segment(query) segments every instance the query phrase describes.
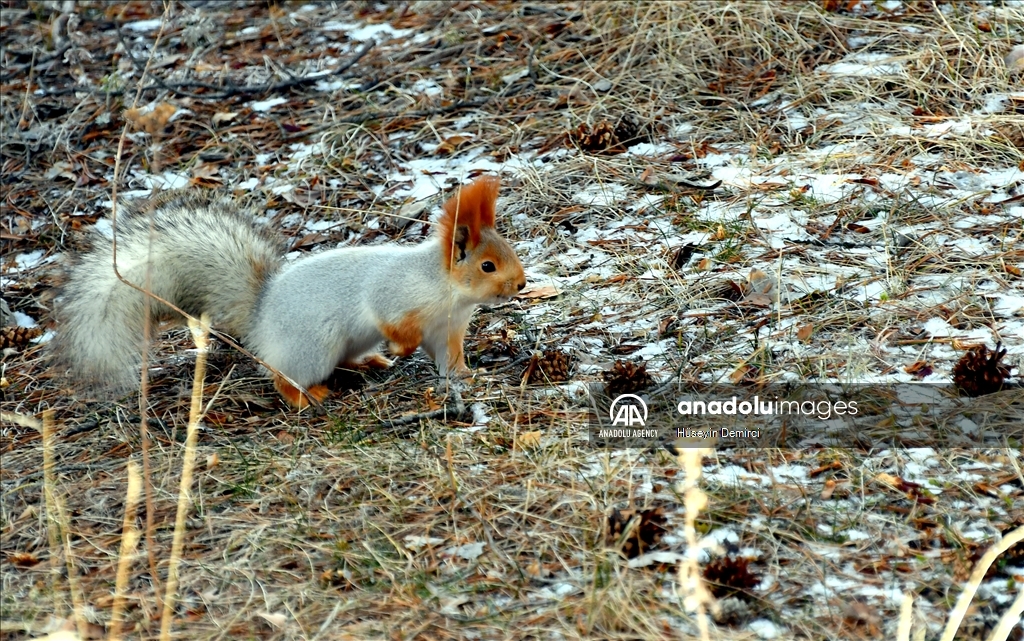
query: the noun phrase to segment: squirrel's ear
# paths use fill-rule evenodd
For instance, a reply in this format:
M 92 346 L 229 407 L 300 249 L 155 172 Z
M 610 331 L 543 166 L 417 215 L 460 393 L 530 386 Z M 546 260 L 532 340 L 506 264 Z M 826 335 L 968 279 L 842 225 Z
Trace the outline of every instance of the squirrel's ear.
M 468 185 L 460 187 L 456 193 L 446 201 L 443 207 L 444 213 L 439 222 L 439 234 L 446 252 L 445 263 L 450 270 L 451 263 L 463 259 L 465 252 L 474 248 L 479 244 L 482 229 L 494 227 L 496 202 L 501 180 L 495 176 L 482 176 Z
M 457 225 L 452 236 L 452 246 L 446 249 L 453 250 L 450 256 L 453 262 L 458 262 L 464 260 L 467 254 L 467 246 L 470 241 L 470 228 L 466 225 Z

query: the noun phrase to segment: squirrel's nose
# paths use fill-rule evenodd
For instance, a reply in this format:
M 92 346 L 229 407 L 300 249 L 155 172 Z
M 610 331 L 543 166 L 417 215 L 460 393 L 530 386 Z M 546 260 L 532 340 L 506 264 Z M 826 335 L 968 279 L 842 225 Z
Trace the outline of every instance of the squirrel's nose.
M 517 291 L 521 291 L 525 286 L 526 285 L 525 281 L 522 281 L 517 284 Z

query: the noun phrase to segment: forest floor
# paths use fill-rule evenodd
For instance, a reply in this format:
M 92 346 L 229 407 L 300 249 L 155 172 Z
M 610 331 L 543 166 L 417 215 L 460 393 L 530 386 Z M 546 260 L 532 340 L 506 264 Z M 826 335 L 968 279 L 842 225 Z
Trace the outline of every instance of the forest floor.
M 1024 521 L 1024 390 L 1024 61 L 1010 53 L 1024 41 L 1024 7 L 1018 2 L 489 2 L 1 2 L 2 297 L 13 312 L 4 333 L 0 489 L 0 640 L 29 639 L 70 625 L 74 586 L 86 637 L 108 632 L 126 501 L 127 462 L 142 460 L 138 393 L 111 401 L 71 388 L 46 358 L 62 265 L 92 226 L 109 235 L 112 188 L 128 199 L 186 186 L 228 190 L 287 238 L 294 255 L 345 245 L 419 241 L 452 188 L 483 172 L 503 177 L 498 224 L 525 264 L 530 288 L 509 304 L 476 313 L 465 350 L 477 373 L 463 393 L 467 413 L 395 424 L 389 421 L 441 408 L 447 400 L 430 361 L 420 352 L 381 372 L 337 374 L 323 409 L 298 413 L 285 407 L 254 363 L 219 341 L 211 354 L 173 630 L 180 639 L 668 639 L 697 637 L 701 627 L 684 599 L 679 562 L 687 556 L 681 459 L 665 448 L 597 448 L 588 442 L 588 398 L 603 383 L 679 396 L 721 385 L 732 393 L 834 383 L 898 396 L 915 385 L 938 391 L 937 414 L 911 428 L 881 409 L 858 418 L 861 438 L 813 433 L 785 447 L 720 446 L 704 455 L 700 483 L 708 504 L 695 515 L 703 574 L 720 606 L 711 624 L 713 639 L 895 639 L 901 620 L 924 639 L 937 638 L 979 557 Z M 188 329 L 167 329 L 158 337 L 148 391 L 152 541 L 127 560 L 127 637 L 158 637 L 196 353 Z M 986 573 L 956 638 L 986 639 L 1024 585 L 1024 552 L 1018 544 Z M 1005 389 L 965 403 L 953 390 L 954 367 L 977 345 L 1004 349 Z M 31 419 L 54 409 L 57 519 L 44 501 L 43 438 Z M 975 440 L 939 439 L 937 425 Z

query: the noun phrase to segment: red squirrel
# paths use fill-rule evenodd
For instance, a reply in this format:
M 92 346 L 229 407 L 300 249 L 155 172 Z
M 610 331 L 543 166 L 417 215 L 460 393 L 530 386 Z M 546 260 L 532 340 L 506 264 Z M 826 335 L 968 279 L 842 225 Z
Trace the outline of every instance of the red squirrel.
M 192 315 L 209 314 L 214 327 L 238 336 L 246 347 L 274 370 L 274 385 L 289 404 L 298 409 L 325 398 L 329 390 L 322 384 L 337 366 L 389 367 L 391 363 L 377 348 L 385 340 L 394 355 L 407 356 L 422 346 L 443 375 L 468 375 L 462 347 L 471 315 L 478 305 L 507 301 L 526 286 L 523 266 L 509 243 L 494 229 L 499 178 L 486 175 L 459 189 L 445 202 L 442 215 L 429 239 L 417 245 L 391 244 L 333 249 L 284 263 L 281 239 L 264 227 L 254 224 L 252 214 L 227 200 L 201 191 L 170 192 L 145 203 L 128 203 L 118 221 L 117 265 L 122 276 L 141 287 L 149 279 L 150 291 Z M 144 320 L 144 294 L 119 281 L 114 272 L 111 244 L 104 239 L 72 266 L 59 311 L 58 354 L 78 376 L 98 384 L 131 385 L 138 375 Z M 150 307 L 154 319 L 181 319 L 180 315 L 154 299 Z

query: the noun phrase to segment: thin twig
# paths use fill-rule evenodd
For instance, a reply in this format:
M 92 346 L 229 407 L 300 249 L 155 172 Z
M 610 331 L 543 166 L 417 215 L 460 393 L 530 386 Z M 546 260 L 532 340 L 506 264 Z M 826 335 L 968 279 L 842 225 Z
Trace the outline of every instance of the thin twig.
M 445 405 L 438 409 L 426 412 L 405 416 L 392 420 L 382 421 L 382 426 L 388 429 L 392 429 L 426 420 L 441 418 L 447 420 L 458 420 L 465 416 L 467 409 L 461 395 L 458 389 L 451 387 L 449 399 L 450 403 L 445 403 Z
M 286 80 L 274 83 L 250 86 L 216 85 L 199 81 L 187 81 L 171 84 L 154 75 L 150 74 L 155 84 L 139 90 L 162 89 L 180 96 L 203 100 L 221 100 L 238 95 L 247 95 L 277 92 L 307 84 L 343 73 L 353 66 L 377 44 L 371 39 L 359 49 L 351 59 L 335 68 L 328 73 L 302 76 L 292 76 Z M 118 28 L 117 36 L 131 62 L 140 73 L 144 72 L 143 66 L 133 55 L 128 44 L 124 39 L 122 31 Z M 210 94 L 200 94 L 184 91 L 184 87 L 202 88 L 221 92 Z

